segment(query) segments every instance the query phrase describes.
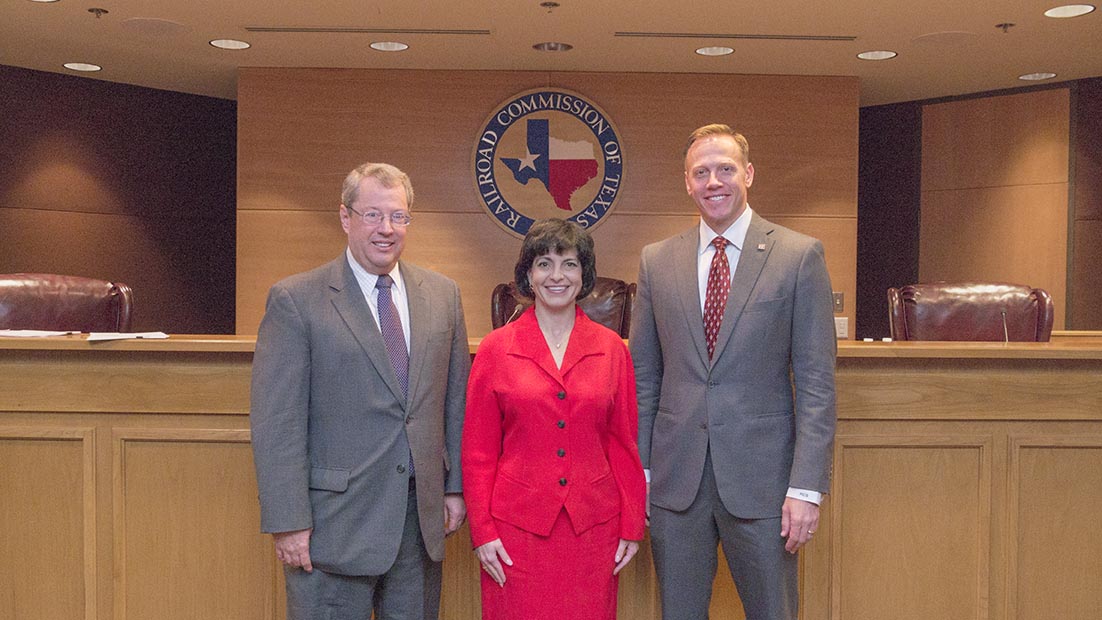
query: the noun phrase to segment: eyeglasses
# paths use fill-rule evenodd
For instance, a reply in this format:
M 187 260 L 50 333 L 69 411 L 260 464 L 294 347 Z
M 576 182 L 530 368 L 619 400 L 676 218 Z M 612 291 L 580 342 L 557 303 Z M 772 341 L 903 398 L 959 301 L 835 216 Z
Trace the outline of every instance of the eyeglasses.
M 407 227 L 412 221 L 412 216 L 408 213 L 400 211 L 396 212 L 390 214 L 389 218 L 382 213 L 374 210 L 361 213 L 348 205 L 344 205 L 349 211 L 361 217 L 364 223 L 369 226 L 378 226 L 385 219 L 389 219 L 392 225 L 396 227 Z

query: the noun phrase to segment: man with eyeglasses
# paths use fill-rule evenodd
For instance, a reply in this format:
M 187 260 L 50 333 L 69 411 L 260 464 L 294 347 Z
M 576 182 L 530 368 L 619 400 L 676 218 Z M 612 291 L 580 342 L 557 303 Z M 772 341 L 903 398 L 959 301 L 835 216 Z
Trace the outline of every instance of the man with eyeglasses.
M 465 518 L 459 457 L 469 359 L 467 338 L 458 288 L 454 281 L 401 260 L 414 196 L 408 175 L 388 164 L 368 163 L 353 170 L 344 181 L 339 216 L 348 241 L 346 253 L 324 266 L 283 280 L 272 287 L 257 338 L 253 369 L 251 415 L 252 439 L 261 506 L 261 530 L 273 534 L 277 558 L 285 565 L 288 619 L 332 617 L 389 620 L 438 619 L 444 537 L 458 530 Z

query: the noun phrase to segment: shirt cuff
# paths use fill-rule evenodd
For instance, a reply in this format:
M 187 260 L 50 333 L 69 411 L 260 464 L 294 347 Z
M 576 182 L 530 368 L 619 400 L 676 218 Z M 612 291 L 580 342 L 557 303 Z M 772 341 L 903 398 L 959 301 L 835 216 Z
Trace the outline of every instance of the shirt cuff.
M 651 481 L 651 474 L 650 469 L 644 469 L 645 482 L 649 484 Z
M 819 505 L 821 505 L 823 494 L 817 491 L 801 489 L 790 487 L 785 496 Z

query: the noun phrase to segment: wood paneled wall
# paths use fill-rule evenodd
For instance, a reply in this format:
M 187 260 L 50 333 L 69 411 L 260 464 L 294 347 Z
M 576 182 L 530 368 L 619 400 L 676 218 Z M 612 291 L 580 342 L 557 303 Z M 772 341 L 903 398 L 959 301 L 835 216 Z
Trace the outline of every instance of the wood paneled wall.
M 235 169 L 234 151 L 236 112 L 232 101 L 150 89 L 92 79 L 0 66 L 0 253 L 0 273 L 41 272 L 84 276 L 127 283 L 135 292 L 134 329 L 187 333 L 226 333 L 233 330 Z
M 341 182 L 348 171 L 365 161 L 388 161 L 410 174 L 416 192 L 415 217 L 403 258 L 454 278 L 461 286 L 470 336 L 479 337 L 490 331 L 489 300 L 493 286 L 510 278 L 520 241 L 502 230 L 480 207 L 471 168 L 472 152 L 481 124 L 494 107 L 516 93 L 536 87 L 559 87 L 582 93 L 602 107 L 618 127 L 625 156 L 624 178 L 615 212 L 595 230 L 599 274 L 634 282 L 641 248 L 695 224 L 697 211 L 684 192 L 682 152 L 689 131 L 708 122 L 726 122 L 747 135 L 757 176 L 749 198 L 753 208 L 774 221 L 823 240 L 834 288 L 852 300 L 855 292 L 858 82 L 854 77 L 834 77 L 526 72 L 486 72 L 257 68 L 240 70 L 238 107 L 237 334 L 256 333 L 268 288 L 282 277 L 320 265 L 338 255 L 346 243 L 337 218 Z M 853 303 L 844 314 L 853 320 Z
M 1102 509 L 1102 333 L 1064 337 L 1052 343 L 840 343 L 834 482 L 815 541 L 800 552 L 801 616 L 805 620 L 943 620 L 1095 619 L 1102 616 L 1102 534 L 1090 518 Z M 90 343 L 78 338 L 0 340 L 0 522 L 0 611 L 0 619 L 190 620 L 195 619 L 280 620 L 285 616 L 281 573 L 269 536 L 259 533 L 259 508 L 249 446 L 248 413 L 253 338 L 235 336 Z M 447 541 L 441 617 L 450 620 L 479 618 L 478 566 L 466 528 Z M 619 607 L 623 620 L 658 620 L 660 608 L 649 547 L 646 543 L 621 577 Z M 710 619 L 743 620 L 741 605 L 725 568 L 718 571 Z
M 1067 294 L 1069 211 L 1069 138 L 1070 104 L 1069 89 L 1062 88 L 925 105 L 922 115 L 922 190 L 919 277 L 921 281 L 1003 281 L 1045 288 L 1055 298 L 1055 329 L 1064 329 Z

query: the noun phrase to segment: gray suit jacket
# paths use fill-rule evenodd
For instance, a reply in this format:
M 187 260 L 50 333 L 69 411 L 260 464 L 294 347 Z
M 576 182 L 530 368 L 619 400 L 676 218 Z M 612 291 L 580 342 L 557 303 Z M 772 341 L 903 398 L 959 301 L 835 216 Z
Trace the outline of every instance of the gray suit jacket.
M 754 213 L 733 279 L 712 362 L 708 360 L 697 283 L 698 227 L 643 249 L 631 332 L 631 350 L 636 371 L 640 426 L 639 443 L 643 464 L 652 471 L 651 503 L 672 510 L 686 510 L 696 495 L 709 447 L 721 499 L 729 512 L 742 519 L 779 517 L 788 487 L 828 492 L 835 421 L 834 367 L 836 351 L 830 283 L 820 242 L 769 222 Z
M 415 466 L 420 526 L 429 555 L 438 562 L 443 559 L 443 494 L 462 492 L 459 455 L 470 357 L 458 287 L 448 278 L 403 262 L 399 265 L 408 296 L 411 340 L 408 400 L 404 398 L 375 320 L 343 253 L 339 258 L 312 271 L 287 278 L 272 287 L 258 335 L 253 367 L 250 422 L 261 508 L 261 531 L 276 532 L 313 528 L 310 551 L 313 565 L 328 572 L 352 575 L 377 575 L 389 570 L 397 555 L 408 497 L 408 459 L 411 448 Z

